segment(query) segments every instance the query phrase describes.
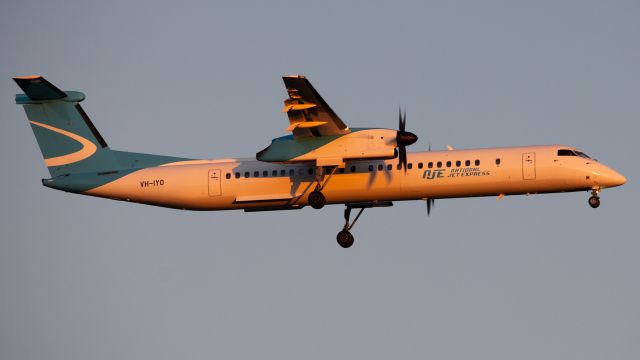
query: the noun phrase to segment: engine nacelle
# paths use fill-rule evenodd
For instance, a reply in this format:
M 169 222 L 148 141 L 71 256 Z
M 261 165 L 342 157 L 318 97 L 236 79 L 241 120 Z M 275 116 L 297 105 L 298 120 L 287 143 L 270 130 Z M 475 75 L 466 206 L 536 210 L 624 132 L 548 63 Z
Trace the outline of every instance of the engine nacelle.
M 286 163 L 315 162 L 317 166 L 344 166 L 344 162 L 348 160 L 373 159 L 391 159 L 397 157 L 397 131 L 389 129 L 351 129 L 350 133 L 343 135 L 333 135 L 296 139 L 291 135 L 273 139 L 271 145 L 256 154 L 257 160 L 269 162 Z

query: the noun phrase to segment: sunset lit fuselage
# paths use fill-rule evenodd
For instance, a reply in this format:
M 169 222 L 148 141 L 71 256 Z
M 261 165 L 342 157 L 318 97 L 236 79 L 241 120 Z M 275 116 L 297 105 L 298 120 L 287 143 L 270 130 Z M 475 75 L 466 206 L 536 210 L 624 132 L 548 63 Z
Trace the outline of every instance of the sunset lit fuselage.
M 397 166 L 397 159 L 346 161 L 346 166 L 337 170 L 323 190 L 328 204 L 486 196 L 598 190 L 624 184 L 626 180 L 623 176 L 605 165 L 587 157 L 558 155 L 559 150 L 575 148 L 560 145 L 417 152 L 409 153 L 407 172 Z M 286 207 L 296 208 L 307 205 L 307 195 L 314 190 L 314 165 L 269 163 L 250 159 L 223 159 L 219 160 L 192 160 L 139 169 L 93 188 L 86 182 L 105 175 L 89 174 L 77 174 L 45 180 L 43 185 L 62 190 L 95 196 L 167 207 L 192 210 L 263 209 Z
M 560 145 L 459 150 L 408 152 L 408 147 L 418 142 L 418 136 L 407 129 L 406 112 L 398 109 L 398 128 L 351 128 L 337 115 L 303 75 L 282 76 L 287 93 L 282 110 L 287 116 L 290 125 L 284 130 L 290 134 L 275 138 L 251 159 L 221 159 L 207 160 L 115 150 L 108 145 L 80 104 L 86 98 L 82 92 L 61 90 L 41 76 L 26 76 L 13 78 L 25 94 L 16 94 L 15 102 L 23 106 L 51 178 L 41 180 L 47 187 L 80 194 L 178 209 L 267 211 L 300 209 L 307 206 L 321 210 L 326 204 L 344 204 L 344 224 L 335 239 L 342 248 L 349 248 L 354 244 L 353 227 L 365 208 L 392 206 L 394 201 L 425 200 L 428 216 L 437 199 L 463 197 L 498 196 L 575 191 L 590 191 L 589 206 L 594 209 L 600 206 L 601 189 L 622 185 L 627 180 L 620 174 L 574 148 Z

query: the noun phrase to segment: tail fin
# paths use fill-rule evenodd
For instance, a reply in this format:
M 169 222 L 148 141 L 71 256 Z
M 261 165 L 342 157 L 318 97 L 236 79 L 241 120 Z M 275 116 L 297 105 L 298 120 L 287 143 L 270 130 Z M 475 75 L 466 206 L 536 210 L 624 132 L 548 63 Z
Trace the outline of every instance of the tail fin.
M 85 98 L 83 93 L 71 91 L 62 91 L 40 76 L 14 77 L 15 81 L 25 94 L 16 94 L 16 103 L 23 105 L 29 121 L 49 171 L 52 177 L 67 174 L 103 171 L 117 168 L 117 159 L 80 105 Z

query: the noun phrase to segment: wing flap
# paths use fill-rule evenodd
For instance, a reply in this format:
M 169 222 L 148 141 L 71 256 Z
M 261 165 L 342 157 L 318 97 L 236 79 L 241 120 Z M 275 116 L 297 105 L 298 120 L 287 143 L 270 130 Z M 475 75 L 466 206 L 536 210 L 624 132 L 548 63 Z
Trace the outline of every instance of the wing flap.
M 299 122 L 293 123 L 288 127 L 284 130 L 289 131 L 293 131 L 298 128 L 309 128 L 318 127 L 327 124 L 327 122 L 323 121 L 307 121 L 305 122 Z
M 289 96 L 284 102 L 283 112 L 287 113 L 290 123 L 286 131 L 292 131 L 294 138 L 314 137 L 330 135 L 343 135 L 350 132 L 348 127 L 329 106 L 311 84 L 306 77 L 299 75 L 285 76 L 283 80 Z
M 311 103 L 307 103 L 297 104 L 289 103 L 288 104 L 289 100 L 285 100 L 285 105 L 282 110 L 283 113 L 286 113 L 292 110 L 304 110 L 318 106 L 315 104 Z

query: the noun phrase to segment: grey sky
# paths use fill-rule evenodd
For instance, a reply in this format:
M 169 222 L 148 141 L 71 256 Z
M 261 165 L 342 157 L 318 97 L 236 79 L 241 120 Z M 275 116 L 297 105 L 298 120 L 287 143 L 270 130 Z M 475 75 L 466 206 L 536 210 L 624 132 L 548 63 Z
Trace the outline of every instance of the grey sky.
M 0 358 L 18 360 L 49 359 L 403 359 L 638 359 L 640 355 L 640 245 L 637 239 L 638 122 L 640 90 L 640 4 L 636 1 L 464 1 L 380 3 L 372 2 L 254 2 L 14 1 L 0 4 L 0 166 L 3 175 L 0 194 Z M 48 176 L 23 110 L 12 102 L 18 89 L 10 77 L 38 72 L 63 89 L 86 92 L 84 107 L 112 149 L 206 158 L 255 155 L 288 125 L 280 111 L 285 94 L 280 75 L 305 73 L 335 111 L 352 127 L 396 127 L 398 103 L 407 107 L 408 128 L 421 138 L 412 148 L 477 147 L 561 143 L 574 145 L 626 175 L 628 184 L 602 193 L 602 206 L 595 211 L 587 206 L 588 193 L 438 201 L 429 219 L 423 202 L 397 203 L 393 208 L 368 210 L 353 231 L 357 244 L 346 252 L 334 242 L 342 223 L 342 207 L 263 213 L 178 211 L 72 195 L 41 187 L 40 179 Z

